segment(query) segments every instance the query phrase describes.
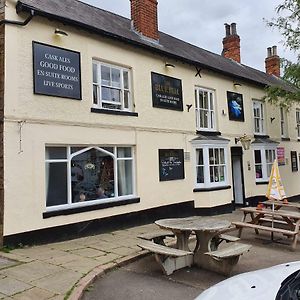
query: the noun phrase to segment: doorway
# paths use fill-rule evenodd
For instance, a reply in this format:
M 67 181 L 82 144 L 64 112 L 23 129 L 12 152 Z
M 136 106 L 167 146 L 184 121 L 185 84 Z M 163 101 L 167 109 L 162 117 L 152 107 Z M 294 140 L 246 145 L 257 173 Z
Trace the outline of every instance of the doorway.
M 243 152 L 242 147 L 231 147 L 231 156 L 232 170 L 233 188 L 234 204 L 237 205 L 244 205 L 245 199 L 244 179 L 243 170 Z

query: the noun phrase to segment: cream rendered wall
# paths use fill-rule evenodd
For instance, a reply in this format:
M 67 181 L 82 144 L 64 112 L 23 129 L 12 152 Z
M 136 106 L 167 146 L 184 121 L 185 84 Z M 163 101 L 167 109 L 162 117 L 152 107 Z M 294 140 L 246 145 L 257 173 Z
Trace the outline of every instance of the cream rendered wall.
M 171 70 L 164 68 L 166 58 L 117 42 L 39 17 L 35 17 L 26 27 L 6 25 L 5 131 L 5 235 L 127 213 L 165 205 L 195 200 L 195 207 L 213 207 L 230 203 L 233 198 L 232 189 L 211 192 L 193 193 L 195 179 L 194 152 L 190 142 L 195 138 L 194 86 L 214 89 L 216 93 L 217 116 L 218 130 L 222 132 L 223 137 L 230 139 L 229 148 L 235 145 L 234 138 L 243 134 L 253 135 L 252 99 L 261 99 L 264 94 L 262 89 L 243 82 L 239 89 L 234 89 L 233 80 L 206 70 L 201 71 L 202 78 L 195 77 L 196 71 L 194 67 L 177 61 L 170 61 L 177 66 Z M 42 219 L 42 213 L 46 211 L 45 202 L 45 144 L 116 145 L 132 145 L 136 147 L 136 186 L 137 194 L 141 199 L 140 203 L 71 215 Z M 42 42 L 47 44 L 81 52 L 82 101 L 37 95 L 33 95 L 32 49 L 32 41 Z M 92 58 L 131 68 L 134 103 L 138 117 L 119 116 L 91 113 L 92 101 Z M 184 112 L 152 108 L 151 89 L 151 71 L 182 79 Z M 185 179 L 159 183 L 158 154 L 159 149 L 178 148 L 191 153 L 191 160 L 185 162 Z M 267 186 L 256 186 L 255 181 L 253 151 L 245 151 L 243 159 L 246 197 L 264 194 Z M 235 91 L 244 95 L 245 122 L 233 122 L 228 120 L 226 91 Z M 290 165 L 281 168 L 284 177 L 288 178 L 289 195 L 299 194 L 299 189 L 295 184 L 300 176 L 291 176 Z M 20 18 L 15 12 L 15 0 L 10 0 L 7 4 L 7 18 L 16 20 Z M 267 121 L 267 133 L 280 141 L 279 125 L 271 124 Z M 55 37 L 53 33 L 56 26 L 68 32 L 69 36 L 64 38 Z M 228 151 L 228 183 L 232 186 L 231 173 L 230 151 Z M 294 141 L 282 143 L 288 149 L 299 148 L 298 144 Z M 266 120 L 279 111 L 268 107 Z M 187 113 L 186 104 L 193 104 L 192 109 Z M 25 122 L 20 135 L 20 121 Z M 251 169 L 246 168 L 249 160 Z

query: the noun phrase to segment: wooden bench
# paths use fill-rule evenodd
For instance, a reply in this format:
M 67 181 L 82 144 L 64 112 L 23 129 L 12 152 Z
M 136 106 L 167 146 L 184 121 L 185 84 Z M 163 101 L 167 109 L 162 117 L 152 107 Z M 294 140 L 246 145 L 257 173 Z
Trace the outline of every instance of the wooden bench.
M 192 265 L 193 261 L 193 252 L 181 250 L 154 243 L 155 242 L 145 240 L 141 240 L 137 245 L 141 248 L 149 251 L 154 253 L 156 261 L 157 261 L 165 274 L 168 275 L 172 274 L 176 270 Z
M 175 235 L 171 231 L 165 230 L 158 230 L 148 233 L 146 233 L 138 235 L 138 238 L 140 238 L 144 240 L 147 240 L 155 242 L 157 244 L 165 245 L 164 240 L 165 239 L 168 237 L 174 237 Z
M 242 229 L 245 227 L 252 228 L 256 230 L 258 234 L 258 230 L 267 231 L 275 233 L 279 233 L 288 236 L 292 236 L 293 238 L 292 249 L 295 250 L 297 243 L 297 238 L 298 232 L 274 227 L 271 227 L 260 225 L 244 222 L 233 222 L 231 223 L 241 230 L 239 232 L 239 237 L 241 237 Z

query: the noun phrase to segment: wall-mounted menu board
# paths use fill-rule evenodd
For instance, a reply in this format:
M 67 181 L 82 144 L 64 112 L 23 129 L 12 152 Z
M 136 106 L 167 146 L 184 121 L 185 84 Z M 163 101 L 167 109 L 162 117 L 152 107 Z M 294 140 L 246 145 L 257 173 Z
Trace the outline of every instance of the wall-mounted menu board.
M 153 107 L 169 109 L 183 111 L 182 83 L 180 79 L 175 78 L 156 73 L 152 72 L 151 74 L 152 88 L 152 95 Z
M 160 181 L 167 181 L 174 180 L 183 179 L 185 178 L 184 171 L 184 150 L 182 149 L 159 149 L 159 163 Z
M 295 151 L 291 151 L 291 164 L 292 172 L 294 172 L 298 171 L 298 165 L 297 156 L 297 152 Z
M 33 66 L 34 88 L 34 93 L 37 94 L 69 98 L 81 100 L 81 80 L 80 57 L 80 53 L 78 52 L 36 42 L 33 42 Z

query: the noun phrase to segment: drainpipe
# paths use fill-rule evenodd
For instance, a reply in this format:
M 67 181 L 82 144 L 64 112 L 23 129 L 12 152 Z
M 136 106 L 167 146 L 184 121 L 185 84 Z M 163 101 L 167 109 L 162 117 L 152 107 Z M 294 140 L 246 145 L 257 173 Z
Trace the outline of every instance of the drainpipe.
M 21 26 L 26 26 L 32 19 L 34 15 L 34 10 L 32 10 L 31 9 L 30 14 L 26 20 L 22 22 L 22 21 L 6 20 L 7 19 L 0 20 L 0 27 L 3 24 L 11 24 Z

